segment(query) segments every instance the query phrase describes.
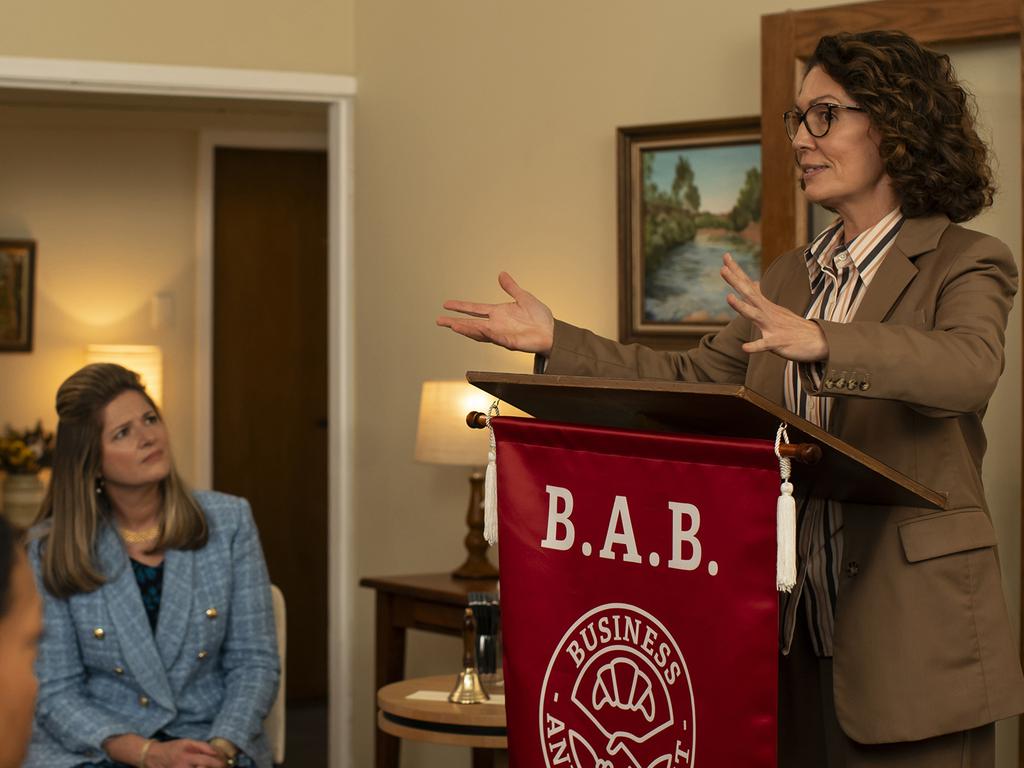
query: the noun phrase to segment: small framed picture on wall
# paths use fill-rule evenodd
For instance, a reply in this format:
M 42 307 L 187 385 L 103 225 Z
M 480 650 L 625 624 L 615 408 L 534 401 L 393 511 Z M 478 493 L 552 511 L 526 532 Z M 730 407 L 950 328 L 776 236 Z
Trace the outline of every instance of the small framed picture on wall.
M 0 352 L 20 352 L 32 350 L 33 336 L 34 283 L 35 274 L 36 246 L 35 241 L 0 239 Z
M 694 346 L 702 335 L 723 327 L 735 314 L 725 301 L 729 289 L 719 275 L 723 255 L 729 251 L 754 281 L 761 275 L 761 154 L 759 117 L 618 128 L 618 200 L 620 275 L 619 328 L 622 343 L 638 342 L 660 349 L 684 349 Z

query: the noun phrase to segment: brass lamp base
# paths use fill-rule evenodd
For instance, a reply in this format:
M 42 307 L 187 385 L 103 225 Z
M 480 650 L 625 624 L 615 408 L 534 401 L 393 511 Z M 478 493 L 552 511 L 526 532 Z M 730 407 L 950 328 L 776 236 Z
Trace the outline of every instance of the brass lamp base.
M 486 558 L 489 545 L 484 537 L 484 512 L 483 508 L 484 490 L 484 473 L 480 471 L 473 471 L 469 479 L 471 490 L 466 518 L 467 532 L 464 542 L 468 555 L 464 563 L 452 572 L 452 577 L 460 579 L 497 579 L 499 574 L 498 569 Z

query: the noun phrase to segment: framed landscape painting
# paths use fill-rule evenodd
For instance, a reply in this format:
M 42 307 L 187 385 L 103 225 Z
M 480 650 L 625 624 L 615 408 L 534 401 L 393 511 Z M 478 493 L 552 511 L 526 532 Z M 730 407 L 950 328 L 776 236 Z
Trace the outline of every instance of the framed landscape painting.
M 24 240 L 0 240 L 0 352 L 11 351 L 31 351 L 32 345 L 35 256 L 35 242 Z
M 623 343 L 638 342 L 661 349 L 683 349 L 694 346 L 702 335 L 719 329 L 735 315 L 725 300 L 729 290 L 719 274 L 723 254 L 729 251 L 752 279 L 759 280 L 762 266 L 761 241 L 761 162 L 759 117 L 622 128 L 618 130 L 618 188 L 620 276 L 619 337 Z

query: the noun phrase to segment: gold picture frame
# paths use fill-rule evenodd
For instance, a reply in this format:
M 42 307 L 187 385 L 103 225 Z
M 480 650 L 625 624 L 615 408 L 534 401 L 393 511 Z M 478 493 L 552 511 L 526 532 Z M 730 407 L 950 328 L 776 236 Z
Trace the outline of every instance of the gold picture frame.
M 34 291 L 36 252 L 35 241 L 2 239 L 0 243 L 0 352 L 26 352 L 32 350 L 33 342 Z
M 762 264 L 760 241 L 761 213 L 760 118 L 744 118 L 618 128 L 618 193 L 620 282 L 619 331 L 622 343 L 638 342 L 661 349 L 683 349 L 694 346 L 702 335 L 720 329 L 734 314 L 724 299 L 728 289 L 718 275 L 724 252 L 730 251 L 755 280 L 759 278 Z

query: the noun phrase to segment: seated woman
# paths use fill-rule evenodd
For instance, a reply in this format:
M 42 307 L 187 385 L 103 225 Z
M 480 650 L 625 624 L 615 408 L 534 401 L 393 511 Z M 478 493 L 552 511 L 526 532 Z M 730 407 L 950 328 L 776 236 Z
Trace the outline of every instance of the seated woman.
M 174 468 L 166 427 L 135 373 L 113 364 L 93 364 L 78 371 L 63 383 L 57 393 L 58 428 L 52 481 L 28 552 L 43 593 L 45 630 L 37 664 L 40 687 L 33 736 L 25 768 L 76 768 L 126 765 L 147 768 L 270 766 L 271 757 L 261 726 L 277 691 L 279 667 L 268 575 L 254 522 L 246 500 L 214 492 L 189 493 Z
M 27 559 L 14 531 L 4 518 L 0 516 L 0 693 L 0 768 L 17 768 L 22 764 L 31 733 L 32 717 L 37 691 L 37 683 L 33 669 L 42 628 L 42 606 Z

